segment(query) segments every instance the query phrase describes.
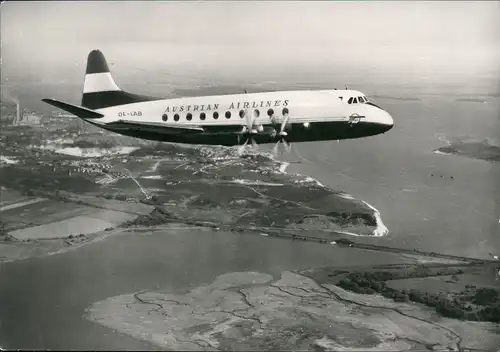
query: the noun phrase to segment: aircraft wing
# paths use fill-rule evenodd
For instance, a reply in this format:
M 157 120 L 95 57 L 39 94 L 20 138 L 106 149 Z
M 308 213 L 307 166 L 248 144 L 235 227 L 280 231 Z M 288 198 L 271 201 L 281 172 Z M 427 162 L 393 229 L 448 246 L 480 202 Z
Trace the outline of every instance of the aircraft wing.
M 181 125 L 173 123 L 165 123 L 143 122 L 138 123 L 137 121 L 123 120 L 120 120 L 112 122 L 106 124 L 106 127 L 115 130 L 126 130 L 130 129 L 135 130 L 149 131 L 157 133 L 173 134 L 194 133 L 200 133 L 204 132 L 203 128 L 195 125 Z

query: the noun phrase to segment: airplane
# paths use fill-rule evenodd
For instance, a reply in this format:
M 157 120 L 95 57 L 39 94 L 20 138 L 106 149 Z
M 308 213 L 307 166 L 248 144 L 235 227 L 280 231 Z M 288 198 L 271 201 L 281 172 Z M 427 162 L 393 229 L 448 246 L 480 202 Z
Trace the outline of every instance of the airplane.
M 274 154 L 281 142 L 289 151 L 290 143 L 349 139 L 366 137 L 385 133 L 393 127 L 394 121 L 389 113 L 371 101 L 361 91 L 347 89 L 279 91 L 235 94 L 176 98 L 168 99 L 129 93 L 119 88 L 112 76 L 103 53 L 99 50 L 93 50 L 88 54 L 81 106 L 45 97 L 42 101 L 75 115 L 87 122 L 103 129 L 124 135 L 150 140 L 185 144 L 239 146 L 240 155 L 248 143 L 254 146 L 275 143 Z

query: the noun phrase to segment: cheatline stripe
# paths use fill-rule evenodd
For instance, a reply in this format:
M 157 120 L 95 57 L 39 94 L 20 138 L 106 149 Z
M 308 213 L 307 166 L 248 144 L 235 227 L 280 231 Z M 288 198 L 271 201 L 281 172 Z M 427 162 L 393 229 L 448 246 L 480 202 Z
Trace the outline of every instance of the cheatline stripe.
M 85 76 L 83 93 L 88 93 L 108 91 L 119 91 L 120 89 L 116 84 L 113 79 L 109 72 L 102 73 L 86 74 Z

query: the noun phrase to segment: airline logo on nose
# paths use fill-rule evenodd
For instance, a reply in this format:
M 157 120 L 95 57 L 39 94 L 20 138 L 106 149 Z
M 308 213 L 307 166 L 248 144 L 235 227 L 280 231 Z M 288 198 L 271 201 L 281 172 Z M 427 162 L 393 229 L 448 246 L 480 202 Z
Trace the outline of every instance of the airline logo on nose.
M 367 118 L 364 116 L 362 116 L 356 113 L 355 113 L 349 116 L 349 122 L 348 122 L 351 127 L 356 124 L 360 122 L 362 118 Z

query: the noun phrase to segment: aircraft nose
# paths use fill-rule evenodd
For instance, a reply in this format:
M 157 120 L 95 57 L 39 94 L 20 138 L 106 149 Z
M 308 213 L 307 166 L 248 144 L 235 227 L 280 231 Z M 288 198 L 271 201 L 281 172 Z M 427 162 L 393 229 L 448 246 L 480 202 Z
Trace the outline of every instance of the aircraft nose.
M 380 108 L 375 112 L 374 116 L 375 114 L 373 121 L 374 122 L 378 125 L 380 130 L 382 134 L 390 130 L 394 125 L 394 121 L 391 115 L 386 111 Z
M 394 121 L 392 117 L 388 112 L 384 111 L 383 110 L 383 115 L 381 119 L 382 124 L 386 126 L 387 130 L 386 131 L 391 130 L 394 125 Z

